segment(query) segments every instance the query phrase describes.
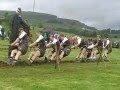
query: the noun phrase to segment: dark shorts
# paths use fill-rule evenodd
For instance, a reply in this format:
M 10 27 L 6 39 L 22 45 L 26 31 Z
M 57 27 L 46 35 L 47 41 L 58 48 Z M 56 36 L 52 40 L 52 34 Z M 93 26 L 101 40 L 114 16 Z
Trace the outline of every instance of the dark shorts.
M 97 47 L 98 53 L 96 54 L 101 54 L 103 50 L 103 48 L 101 47 Z
M 112 52 L 112 50 L 108 50 L 108 54 Z
M 56 52 L 54 48 L 52 51 L 52 53 Z
M 108 50 L 108 54 L 112 52 L 112 48 L 110 47 L 105 48 Z
M 40 52 L 40 56 L 38 57 L 43 57 L 45 54 L 46 49 L 41 49 L 39 50 Z
M 67 47 L 66 47 L 63 49 L 64 53 L 64 57 L 69 55 L 71 51 L 71 47 L 69 46 Z
M 21 51 L 22 55 L 25 55 L 27 53 L 28 49 L 28 45 L 20 45 L 22 46 L 18 47 L 18 51 Z
M 81 46 L 80 48 L 81 52 L 84 48 L 87 49 L 87 46 L 85 45 L 83 46 Z
M 88 58 L 91 56 L 92 50 L 93 49 L 87 49 L 88 54 L 87 57 Z
M 107 54 L 111 53 L 112 51 L 112 49 L 105 49 L 109 52 Z

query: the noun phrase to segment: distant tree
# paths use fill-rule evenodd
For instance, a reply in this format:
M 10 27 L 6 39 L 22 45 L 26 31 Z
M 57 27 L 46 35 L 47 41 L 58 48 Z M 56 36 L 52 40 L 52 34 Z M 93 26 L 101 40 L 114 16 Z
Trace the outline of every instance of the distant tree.
M 2 23 L 4 28 L 6 29 L 4 30 L 8 30 L 9 29 L 10 21 L 10 15 L 7 13 L 9 12 L 5 12 L 4 14 L 4 18 Z
M 92 32 L 92 37 L 96 37 L 97 36 L 97 32 L 95 31 Z
M 103 38 L 104 37 L 108 38 L 109 36 L 109 34 L 105 31 L 107 30 L 101 30 L 103 31 L 99 31 L 99 36 L 100 34 Z
M 8 19 L 9 15 L 7 11 L 5 14 L 4 12 L 4 18 L 7 19 Z
M 114 38 L 118 38 L 117 34 L 116 36 L 115 34 Z
M 39 23 L 38 26 L 39 28 L 43 28 L 43 24 L 41 23 Z
M 49 23 L 54 23 L 61 24 L 63 22 L 57 19 L 50 19 L 46 22 Z

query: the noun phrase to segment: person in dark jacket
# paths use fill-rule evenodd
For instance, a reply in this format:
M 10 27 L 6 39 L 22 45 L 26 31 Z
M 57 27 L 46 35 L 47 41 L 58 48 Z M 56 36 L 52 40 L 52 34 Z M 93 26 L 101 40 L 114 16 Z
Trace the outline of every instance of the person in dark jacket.
M 19 31 L 18 31 L 21 26 L 22 26 L 27 34 L 28 34 L 28 31 L 29 27 L 25 22 L 25 20 L 24 22 L 21 16 L 21 11 L 22 13 L 21 8 L 18 8 L 18 9 L 14 15 L 13 16 L 11 20 L 10 27 L 10 39 L 9 37 L 10 42 L 9 43 L 11 44 L 12 43 L 16 40 L 19 35 Z M 17 47 L 11 46 L 10 46 L 8 52 L 8 58 L 10 55 L 12 50 L 16 48 Z

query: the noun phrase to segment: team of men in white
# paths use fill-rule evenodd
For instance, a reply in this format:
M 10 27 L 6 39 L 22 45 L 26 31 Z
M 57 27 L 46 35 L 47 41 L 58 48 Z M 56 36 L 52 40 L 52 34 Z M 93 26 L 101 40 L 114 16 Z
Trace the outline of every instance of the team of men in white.
M 109 48 L 110 42 L 110 41 L 111 40 L 107 39 L 102 40 L 100 36 L 97 38 L 97 42 L 95 44 L 92 39 L 85 40 L 77 36 L 73 37 L 73 38 L 75 41 L 74 45 L 71 48 L 71 44 L 70 41 L 66 36 L 62 35 L 61 34 L 61 38 L 55 37 L 52 33 L 49 38 L 50 38 L 50 40 L 48 44 L 46 44 L 46 43 L 43 36 L 42 37 L 42 33 L 41 31 L 36 33 L 37 38 L 36 41 L 29 45 L 28 44 L 28 36 L 26 32 L 25 32 L 23 28 L 21 28 L 19 29 L 20 35 L 14 42 L 9 45 L 13 46 L 17 46 L 16 47 L 12 52 L 8 61 L 8 64 L 11 65 L 15 65 L 21 55 L 25 55 L 27 53 L 28 49 L 28 47 L 33 48 L 31 47 L 36 47 L 37 45 L 38 49 L 39 50 L 36 50 L 32 52 L 31 52 L 26 61 L 26 64 L 27 62 L 30 66 L 32 64 L 34 60 L 38 57 L 42 57 L 44 56 L 46 51 L 48 51 L 45 49 L 52 47 L 52 51 L 49 52 L 45 57 L 45 61 L 50 62 L 52 60 L 54 60 L 57 54 L 56 49 L 60 48 L 59 54 L 59 58 L 60 60 L 69 55 L 71 51 L 71 49 L 78 48 L 79 46 L 80 50 L 77 56 L 76 57 L 76 61 L 79 62 L 89 59 L 96 59 L 96 55 L 100 53 L 101 52 L 99 48 L 103 48 L 104 50 L 102 57 L 105 58 L 107 58 L 107 56 L 110 52 Z

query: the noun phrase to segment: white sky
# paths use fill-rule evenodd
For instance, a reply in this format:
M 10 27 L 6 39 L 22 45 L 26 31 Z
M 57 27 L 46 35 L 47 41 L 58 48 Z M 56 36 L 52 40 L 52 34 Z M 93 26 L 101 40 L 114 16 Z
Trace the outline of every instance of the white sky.
M 74 19 L 84 23 L 90 26 L 93 26 L 99 29 L 108 28 L 116 29 L 120 29 L 120 0 L 36 0 L 36 4 L 35 9 L 36 12 L 46 13 L 56 15 L 59 17 L 63 18 Z M 34 0 L 0 0 L 0 10 L 7 10 L 14 11 L 19 7 L 20 7 L 25 11 L 32 11 L 33 9 L 33 4 Z

